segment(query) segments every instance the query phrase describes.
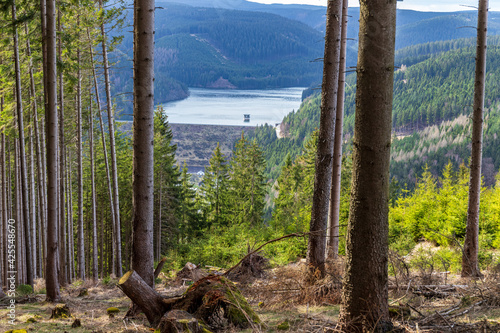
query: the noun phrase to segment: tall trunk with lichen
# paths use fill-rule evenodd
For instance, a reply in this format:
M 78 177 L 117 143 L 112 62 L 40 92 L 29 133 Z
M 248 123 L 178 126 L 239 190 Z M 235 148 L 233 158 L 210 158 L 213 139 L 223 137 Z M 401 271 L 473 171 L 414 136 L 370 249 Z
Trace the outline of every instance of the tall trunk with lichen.
M 481 184 L 482 147 L 483 135 L 483 118 L 485 87 L 487 40 L 488 0 L 479 0 L 477 36 L 476 61 L 473 110 L 472 121 L 472 143 L 470 169 L 469 194 L 467 219 L 466 234 L 463 251 L 462 262 L 462 277 L 481 277 L 478 263 L 479 243 L 479 216 Z
M 100 27 L 102 39 L 101 43 L 102 45 L 102 55 L 104 71 L 104 77 L 106 98 L 106 102 L 108 118 L 108 123 L 110 142 L 111 172 L 112 172 L 113 198 L 114 223 L 113 227 L 114 237 L 113 241 L 115 249 L 113 264 L 115 268 L 115 273 L 118 277 L 122 275 L 121 235 L 121 231 L 119 195 L 116 152 L 114 122 L 114 110 L 112 109 L 109 68 L 108 56 L 106 42 L 106 35 L 104 21 L 101 21 Z M 102 11 L 103 7 L 102 0 L 98 3 Z
M 82 119 L 81 96 L 81 70 L 80 65 L 81 61 L 80 48 L 81 47 L 77 46 L 77 83 L 76 100 L 77 132 L 78 140 L 77 144 L 78 176 L 78 209 L 77 240 L 78 238 L 77 247 L 77 252 L 78 278 L 85 281 L 85 255 L 84 234 L 83 201 L 83 155 L 82 146 L 83 142 L 82 137 Z M 77 17 L 77 26 L 79 26 L 79 14 Z
M 340 56 L 339 69 L 339 75 L 337 101 L 336 118 L 335 126 L 333 159 L 332 172 L 332 182 L 330 195 L 329 224 L 329 238 L 327 254 L 329 258 L 335 259 L 338 255 L 339 243 L 339 216 L 340 210 L 341 188 L 342 147 L 343 120 L 344 106 L 345 81 L 346 65 L 347 28 L 348 16 L 348 0 L 343 0 Z
M 328 215 L 332 170 L 335 122 L 337 103 L 337 91 L 339 75 L 340 44 L 341 34 L 342 0 L 328 0 L 326 28 L 324 59 L 320 123 L 316 161 L 316 167 L 312 208 L 310 226 L 310 233 L 307 252 L 307 264 L 315 276 L 318 271 L 323 276 L 325 267 L 326 234 L 328 221 Z
M 33 271 L 31 229 L 31 216 L 29 210 L 29 204 L 27 168 L 24 135 L 23 107 L 22 100 L 21 75 L 19 55 L 19 48 L 17 28 L 14 26 L 13 36 L 14 50 L 15 82 L 17 121 L 19 140 L 20 159 L 21 195 L 23 215 L 24 234 L 25 236 L 25 247 L 24 251 L 26 264 L 26 268 L 27 284 L 33 286 Z M 17 19 L 16 6 L 14 1 L 12 4 L 12 21 L 15 26 Z
M 97 113 L 99 118 L 102 146 L 104 158 L 107 184 L 109 200 L 110 208 L 110 217 L 113 230 L 116 228 L 114 208 L 113 192 L 111 182 L 110 170 L 109 166 L 108 157 L 103 120 L 101 109 L 101 101 L 99 91 L 96 71 L 92 46 L 90 34 L 89 29 L 87 29 L 87 35 L 89 42 L 89 50 L 91 65 L 93 79 L 93 83 L 97 107 Z M 115 242 L 112 242 L 113 253 L 116 257 Z M 112 260 L 114 262 L 118 261 L 116 258 Z M 101 261 L 104 256 L 100 256 Z
M 342 330 L 346 332 L 355 332 L 367 330 L 381 332 L 392 329 L 388 308 L 388 232 L 389 188 L 390 178 L 389 173 L 391 138 L 396 18 L 396 0 L 361 0 L 360 5 L 360 21 L 358 57 L 355 125 L 353 143 L 353 168 L 350 210 L 346 246 L 346 270 L 343 283 L 341 317 Z

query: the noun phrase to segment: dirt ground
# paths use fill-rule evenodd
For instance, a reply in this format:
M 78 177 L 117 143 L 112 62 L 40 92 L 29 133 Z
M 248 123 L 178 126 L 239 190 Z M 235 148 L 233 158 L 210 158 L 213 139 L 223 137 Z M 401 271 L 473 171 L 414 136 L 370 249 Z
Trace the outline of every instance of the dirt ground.
M 500 279 L 495 275 L 487 275 L 484 279 L 473 281 L 466 281 L 457 276 L 446 274 L 446 285 L 440 281 L 441 277 L 436 277 L 432 284 L 420 285 L 417 276 L 395 279 L 391 276 L 390 291 L 391 314 L 397 332 L 500 332 Z M 300 278 L 304 268 L 297 264 L 266 271 L 263 276 L 240 279 L 237 284 L 263 323 L 261 327 L 242 330 L 231 326 L 223 332 L 339 332 L 336 328 L 340 306 L 340 279 L 332 275 L 311 286 L 305 287 L 304 281 Z M 16 325 L 8 324 L 8 310 L 4 303 L 0 309 L 0 333 L 15 329 L 24 329 L 28 332 L 87 332 L 91 333 L 118 332 L 152 332 L 144 315 L 132 320 L 124 320 L 124 316 L 131 302 L 116 285 L 117 279 L 95 282 L 88 281 L 84 282 L 78 281 L 62 289 L 62 295 L 71 312 L 71 317 L 63 319 L 50 319 L 54 304 L 44 302 L 45 295 L 41 294 L 19 297 L 16 307 Z M 162 273 L 161 280 L 156 289 L 162 294 L 171 296 L 183 294 L 190 281 L 174 282 Z M 121 311 L 112 319 L 107 313 L 108 307 L 116 307 Z M 37 280 L 35 291 L 43 291 L 43 280 Z M 81 327 L 71 328 L 75 319 L 80 319 Z M 85 296 L 78 296 L 82 288 L 86 288 L 89 293 Z

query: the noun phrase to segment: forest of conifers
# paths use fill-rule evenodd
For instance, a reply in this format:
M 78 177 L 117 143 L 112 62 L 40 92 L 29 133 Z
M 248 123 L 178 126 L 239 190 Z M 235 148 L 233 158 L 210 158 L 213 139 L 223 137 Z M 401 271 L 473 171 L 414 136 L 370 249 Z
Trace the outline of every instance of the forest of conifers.
M 58 283 L 64 288 L 88 280 L 101 281 L 119 278 L 138 262 L 136 235 L 144 230 L 152 235 L 151 241 L 141 244 L 147 253 L 170 270 L 180 270 L 187 262 L 229 269 L 258 244 L 269 242 L 264 251 L 272 266 L 282 266 L 306 257 L 311 268 L 309 236 L 326 237 L 326 229 L 310 231 L 314 218 L 320 147 L 323 143 L 320 120 L 325 91 L 309 90 L 299 110 L 290 113 L 282 120 L 279 139 L 273 125 L 258 126 L 250 137 L 243 132 L 230 155 L 224 155 L 217 144 L 200 183 L 193 183 L 187 165 L 178 165 L 167 114 L 159 107 L 149 113 L 153 137 L 149 142 L 154 155 L 148 201 L 154 207 L 146 224 L 138 225 L 137 188 L 140 150 L 137 142 L 144 137 L 135 122 L 132 131 L 122 130 L 114 114 L 133 111 L 137 120 L 138 105 L 118 109 L 131 98 L 117 92 L 143 89 L 119 69 L 110 74 L 113 64 L 108 61 L 108 52 L 113 49 L 112 61 L 122 61 L 133 54 L 124 49 L 118 30 L 122 24 L 129 24 L 122 7 L 82 1 L 56 4 L 55 77 L 48 80 L 43 5 L 14 1 L 3 5 L 0 98 L 0 286 L 6 286 L 15 263 L 15 285 L 34 285 L 35 280 L 47 277 L 47 266 L 56 267 Z M 476 39 L 461 39 L 408 46 L 396 52 L 394 66 L 389 66 L 391 84 L 384 86 L 395 93 L 389 102 L 393 125 L 391 141 L 390 178 L 380 190 L 385 201 L 384 255 L 386 260 L 390 251 L 406 257 L 423 239 L 436 247 L 444 272 L 460 273 L 468 216 L 471 115 L 475 77 Z M 169 68 L 168 75 L 156 74 L 163 90 L 154 91 L 162 101 L 187 96 L 186 85 L 205 86 L 224 76 L 240 89 L 313 84 L 321 69 L 316 62 L 305 68 L 300 64 L 323 50 L 310 39 L 322 35 L 302 24 L 285 19 L 265 25 L 273 17 L 247 12 L 236 24 L 229 16 L 221 22 L 184 26 L 157 36 L 157 64 L 180 61 L 190 67 Z M 500 89 L 496 80 L 500 74 L 500 39 L 496 36 L 489 38 L 487 58 L 483 168 L 478 236 L 480 270 L 485 271 L 497 268 L 500 243 L 500 189 L 497 171 L 500 167 Z M 354 72 L 346 77 L 345 111 L 340 189 L 338 256 L 349 256 L 349 227 L 352 222 L 358 183 L 352 180 L 361 168 L 354 141 L 356 100 L 359 96 L 358 78 Z M 50 116 L 50 86 L 57 88 L 58 129 L 56 151 L 49 144 L 55 137 Z M 221 55 L 206 46 L 206 37 L 233 51 L 224 55 L 239 61 L 239 65 L 220 66 Z M 375 16 L 390 9 L 393 20 L 384 23 L 395 33 L 395 3 L 388 9 L 390 1 L 378 1 L 380 9 L 371 9 Z M 189 11 L 192 20 L 231 15 L 227 11 Z M 50 229 L 49 199 L 57 201 L 57 223 Z M 56 169 L 57 198 L 49 197 L 55 183 L 48 180 Z M 255 48 L 246 49 L 237 36 L 255 41 Z M 385 273 L 396 275 L 397 267 L 384 262 Z M 324 267 L 315 267 L 307 279 L 324 274 Z M 376 318 L 368 318 L 369 326 L 385 331 Z M 248 29 L 246 19 L 266 27 L 260 30 Z M 180 44 L 188 45 L 181 53 L 167 52 Z M 294 38 L 282 38 L 282 30 L 294 30 Z M 346 331 L 355 332 L 360 326 L 346 322 Z M 384 311 L 382 325 L 388 325 L 388 305 Z M 5 249 L 15 242 L 14 259 Z M 211 55 L 198 63 L 197 52 Z M 181 17 L 184 7 L 172 7 Z M 56 247 L 57 257 L 46 257 Z M 381 57 L 392 64 L 393 57 Z M 176 90 L 175 98 L 167 90 Z M 40 294 L 54 287 L 48 285 Z M 227 32 L 237 28 L 234 36 Z M 286 241 L 273 241 L 287 236 Z

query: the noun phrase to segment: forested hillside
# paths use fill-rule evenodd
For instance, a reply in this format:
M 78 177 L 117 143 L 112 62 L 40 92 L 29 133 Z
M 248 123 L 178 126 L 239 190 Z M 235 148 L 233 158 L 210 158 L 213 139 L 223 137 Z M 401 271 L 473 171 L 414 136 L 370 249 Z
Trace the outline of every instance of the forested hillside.
M 405 48 L 397 52 L 396 62 L 400 67 L 395 74 L 394 89 L 393 120 L 394 133 L 392 173 L 398 181 L 412 188 L 417 175 L 421 174 L 423 165 L 428 162 L 431 171 L 436 175 L 450 159 L 456 165 L 465 162 L 470 154 L 468 117 L 472 108 L 474 76 L 474 49 L 470 46 L 473 42 L 470 38 L 451 41 L 428 43 Z M 319 125 L 320 96 L 317 92 L 306 99 L 299 110 L 286 116 L 280 126 L 285 139 L 275 139 L 270 135 L 268 127 L 258 127 L 255 135 L 266 149 L 266 154 L 269 158 L 268 171 L 273 178 L 288 153 L 295 157 L 303 143 Z M 490 185 L 494 183 L 493 175 L 500 166 L 500 150 L 495 133 L 497 123 L 500 119 L 498 108 L 500 97 L 500 88 L 497 82 L 500 75 L 500 37 L 489 37 L 486 93 L 485 104 L 487 108 L 484 155 L 485 163 L 484 171 L 486 183 Z M 347 79 L 345 106 L 344 137 L 347 152 L 354 125 L 355 75 L 351 74 Z
M 321 65 L 318 61 L 323 57 L 323 39 L 326 7 L 295 5 L 266 5 L 237 0 L 225 2 L 209 1 L 195 4 L 189 1 L 182 5 L 176 1 L 159 3 L 156 11 L 155 56 L 155 102 L 159 103 L 186 98 L 189 94 L 188 87 L 253 89 L 317 85 L 321 78 Z M 475 36 L 474 29 L 464 27 L 476 25 L 476 20 L 474 12 L 440 13 L 398 10 L 396 49 L 416 44 Z M 116 30 L 112 32 L 125 36 L 113 55 L 116 65 L 113 69 L 112 82 L 113 94 L 116 98 L 122 119 L 130 119 L 131 107 L 129 94 L 132 86 L 131 56 L 132 36 L 129 32 Z M 348 29 L 347 67 L 355 66 L 356 62 L 359 8 L 351 8 L 349 12 L 350 22 Z M 500 14 L 492 12 L 489 29 L 492 35 L 500 32 Z M 131 11 L 126 11 L 125 25 L 131 24 Z
M 187 87 L 258 89 L 297 86 L 308 86 L 321 75 L 321 63 L 310 61 L 322 57 L 322 34 L 302 23 L 272 14 L 231 10 L 191 7 L 178 4 L 165 4 L 156 14 L 155 55 L 155 103 L 162 103 L 170 100 L 181 99 L 187 97 Z M 122 44 L 118 48 L 115 60 L 121 64 L 115 69 L 113 79 L 116 93 L 130 91 L 132 82 L 130 72 L 128 68 L 132 42 L 132 34 L 125 34 Z M 128 112 L 127 96 L 117 96 L 121 101 L 120 106 Z

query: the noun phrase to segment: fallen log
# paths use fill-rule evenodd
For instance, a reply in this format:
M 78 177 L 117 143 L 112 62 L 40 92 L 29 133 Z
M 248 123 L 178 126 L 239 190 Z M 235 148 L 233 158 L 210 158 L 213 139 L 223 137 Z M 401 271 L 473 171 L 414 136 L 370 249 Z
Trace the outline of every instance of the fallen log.
M 164 303 L 164 298 L 146 283 L 135 271 L 131 270 L 120 278 L 118 285 L 127 296 L 143 311 L 151 325 L 155 328 L 159 324 L 164 313 L 169 310 L 168 306 Z
M 140 310 L 136 303 L 131 303 L 130 307 L 125 316 L 125 318 L 132 318 L 136 316 L 140 313 Z M 158 277 L 165 263 L 167 258 L 165 257 L 164 256 L 158 264 L 154 272 L 154 279 L 156 280 Z

